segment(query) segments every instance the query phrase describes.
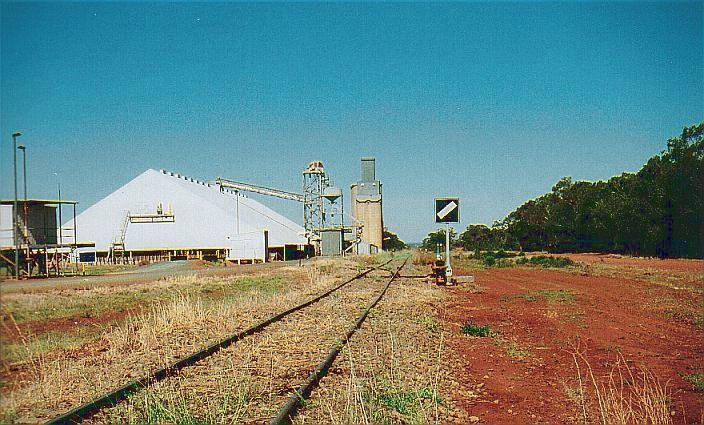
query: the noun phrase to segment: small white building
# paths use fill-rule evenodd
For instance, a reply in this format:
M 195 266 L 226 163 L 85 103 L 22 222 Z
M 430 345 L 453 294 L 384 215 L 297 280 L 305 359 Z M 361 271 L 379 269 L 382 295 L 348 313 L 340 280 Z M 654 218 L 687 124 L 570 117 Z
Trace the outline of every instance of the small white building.
M 264 261 L 268 259 L 295 259 L 309 254 L 310 250 L 304 228 L 256 201 L 227 189 L 221 190 L 220 186 L 170 172 L 149 169 L 89 208 L 76 217 L 77 241 L 81 243 L 94 243 L 98 258 L 126 258 L 215 258 L 242 261 Z M 72 220 L 64 226 L 74 228 Z

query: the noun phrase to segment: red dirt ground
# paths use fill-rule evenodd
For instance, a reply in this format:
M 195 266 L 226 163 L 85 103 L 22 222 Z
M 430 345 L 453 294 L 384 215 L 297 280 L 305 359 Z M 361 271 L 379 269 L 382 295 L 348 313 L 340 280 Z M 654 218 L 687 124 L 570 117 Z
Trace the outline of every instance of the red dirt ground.
M 31 379 L 34 372 L 32 364 L 27 362 L 16 364 L 9 364 L 3 362 L 0 371 L 0 398 L 3 395 L 15 390 L 23 385 L 24 381 Z M 57 358 L 68 359 L 76 359 L 98 355 L 96 353 L 107 350 L 105 342 L 99 339 L 95 339 L 88 344 L 83 346 L 69 349 L 61 349 L 50 352 L 44 360 L 49 361 Z
M 528 423 L 574 423 L 579 421 L 577 404 L 567 396 L 566 386 L 576 387 L 576 370 L 570 350 L 576 343 L 586 354 L 596 376 L 606 376 L 620 352 L 635 371 L 643 364 L 664 383 L 669 380 L 673 398 L 674 423 L 704 423 L 704 394 L 694 392 L 681 375 L 704 372 L 704 330 L 686 322 L 667 317 L 657 303 L 658 297 L 674 297 L 672 288 L 631 280 L 575 275 L 564 272 L 523 268 L 490 269 L 475 273 L 476 283 L 483 289 L 477 294 L 462 288 L 452 289 L 451 301 L 445 312 L 453 335 L 448 343 L 463 370 L 457 375 L 464 386 L 475 389 L 479 396 L 475 399 L 464 397 L 464 407 L 470 415 L 480 417 L 482 423 L 499 424 Z M 532 301 L 518 296 L 528 291 L 547 290 L 570 290 L 576 298 L 573 302 L 550 303 L 542 298 Z M 501 334 L 501 338 L 461 336 L 460 327 L 467 321 L 490 327 Z M 516 342 L 515 348 L 529 353 L 523 358 L 511 357 L 499 340 Z M 701 306 L 702 294 L 689 293 Z
M 106 312 L 98 316 L 87 317 L 79 316 L 25 322 L 21 323 L 16 327 L 9 321 L 3 320 L 0 330 L 0 343 L 7 343 L 20 342 L 22 339 L 21 335 L 26 337 L 43 334 L 49 332 L 61 332 L 70 333 L 82 328 L 93 326 L 98 328 L 103 327 L 110 323 L 116 323 L 121 321 L 137 310 L 131 309 L 125 309 Z M 31 374 L 31 365 L 27 363 L 12 364 L 0 359 L 0 394 L 5 393 L 14 389 Z M 90 355 L 102 349 L 95 341 L 91 340 L 83 346 L 71 349 L 58 349 L 48 354 L 50 357 L 77 358 Z M 96 337 L 100 334 L 96 332 Z
M 586 263 L 603 263 L 613 265 L 629 266 L 641 268 L 652 268 L 664 270 L 669 270 L 695 272 L 704 272 L 704 260 L 692 259 L 665 259 L 638 257 L 627 257 L 609 254 L 587 253 L 580 253 L 576 254 L 550 254 L 548 255 L 567 257 L 575 261 Z
M 40 335 L 50 332 L 57 332 L 70 333 L 84 327 L 95 326 L 121 321 L 130 315 L 139 310 L 139 307 L 129 306 L 133 308 L 128 308 L 120 310 L 107 311 L 99 315 L 87 317 L 82 315 L 44 320 L 29 321 L 20 323 L 15 327 L 9 320 L 3 320 L 0 332 L 0 340 L 10 342 L 20 341 L 22 336 Z

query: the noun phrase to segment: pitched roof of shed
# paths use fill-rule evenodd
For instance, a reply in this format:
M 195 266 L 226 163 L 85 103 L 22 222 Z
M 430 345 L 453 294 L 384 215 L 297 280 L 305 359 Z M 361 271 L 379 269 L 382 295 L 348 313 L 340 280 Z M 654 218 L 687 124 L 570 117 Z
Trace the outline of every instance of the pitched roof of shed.
M 127 228 L 125 243 L 126 249 L 158 249 L 188 247 L 228 247 L 237 236 L 238 218 L 240 234 L 251 233 L 262 233 L 265 229 L 269 231 L 269 245 L 274 246 L 288 244 L 306 244 L 303 227 L 254 200 L 229 191 L 221 191 L 218 186 L 173 173 L 149 169 L 81 213 L 76 217 L 78 240 L 94 240 L 97 249 L 107 249 L 120 231 L 127 213 L 155 213 L 157 204 L 162 204 L 164 209 L 172 208 L 175 218 L 173 223 L 130 223 Z M 73 226 L 70 221 L 67 226 Z

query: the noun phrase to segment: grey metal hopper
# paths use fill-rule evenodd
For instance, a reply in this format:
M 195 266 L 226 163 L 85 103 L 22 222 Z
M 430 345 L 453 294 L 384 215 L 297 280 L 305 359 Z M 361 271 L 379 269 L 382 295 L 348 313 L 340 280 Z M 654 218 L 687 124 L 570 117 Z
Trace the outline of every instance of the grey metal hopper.
M 331 202 L 335 202 L 338 198 L 342 196 L 342 191 L 341 189 L 337 187 L 329 186 L 324 189 L 323 193 L 323 197 L 327 199 Z

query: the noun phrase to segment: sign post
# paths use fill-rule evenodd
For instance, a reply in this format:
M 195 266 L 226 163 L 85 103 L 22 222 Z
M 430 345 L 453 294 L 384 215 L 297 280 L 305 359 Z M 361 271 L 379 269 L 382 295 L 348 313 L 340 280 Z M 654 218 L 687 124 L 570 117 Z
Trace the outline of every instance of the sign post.
M 452 275 L 451 259 L 450 238 L 451 223 L 459 223 L 459 198 L 435 198 L 435 223 L 445 223 L 446 225 L 445 233 L 446 239 L 445 247 L 446 275 L 450 278 Z

